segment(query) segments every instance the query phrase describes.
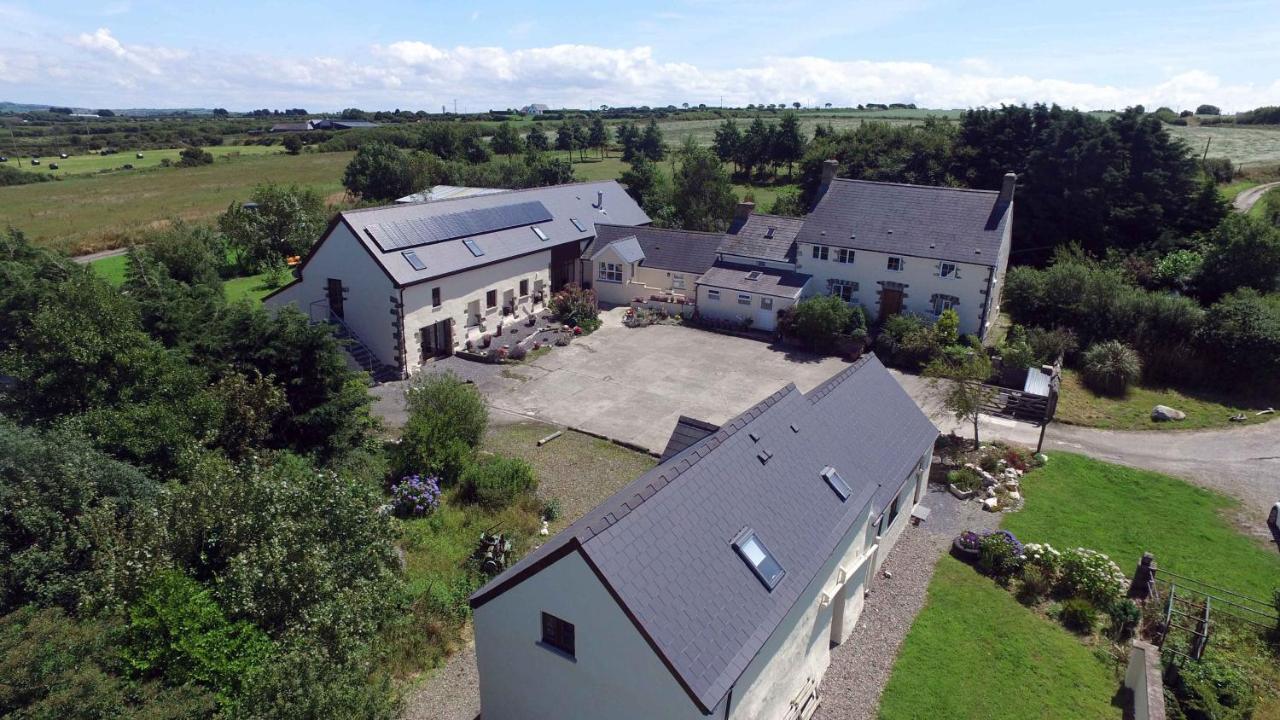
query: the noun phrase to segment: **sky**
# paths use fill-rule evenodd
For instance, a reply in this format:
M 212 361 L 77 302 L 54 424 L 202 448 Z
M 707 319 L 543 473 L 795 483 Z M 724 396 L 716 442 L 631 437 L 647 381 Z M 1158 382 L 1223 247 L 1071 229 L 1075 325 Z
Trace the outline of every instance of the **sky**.
M 553 0 L 471 2 L 218 0 L 214 2 L 0 0 L 0 100 L 97 108 L 162 107 L 305 108 L 314 112 L 346 108 L 385 109 L 482 111 L 540 103 L 555 107 L 774 103 L 847 106 L 872 102 L 902 102 L 943 109 L 1044 101 L 1082 109 L 1116 109 L 1136 104 L 1184 109 L 1211 102 L 1229 112 L 1280 103 L 1280 0 L 1185 1 L 897 0 L 659 0 L 623 3 Z

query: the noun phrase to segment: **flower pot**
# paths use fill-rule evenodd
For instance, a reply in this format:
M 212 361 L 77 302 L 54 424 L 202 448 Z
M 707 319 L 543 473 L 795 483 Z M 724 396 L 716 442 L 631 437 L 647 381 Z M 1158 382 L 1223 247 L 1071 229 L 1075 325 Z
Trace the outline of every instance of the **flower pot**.
M 976 491 L 970 490 L 963 490 L 954 485 L 955 484 L 948 483 L 948 490 L 953 496 L 962 501 L 970 499 L 975 496 Z
M 959 538 L 954 538 L 952 545 L 952 553 L 956 558 L 966 562 L 976 562 L 980 555 L 980 551 L 976 549 L 971 549 L 961 546 Z

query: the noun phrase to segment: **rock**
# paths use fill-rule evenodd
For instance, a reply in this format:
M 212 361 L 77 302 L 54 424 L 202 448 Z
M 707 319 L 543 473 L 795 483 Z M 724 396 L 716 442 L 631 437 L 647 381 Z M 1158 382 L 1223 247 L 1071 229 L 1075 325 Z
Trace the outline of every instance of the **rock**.
M 1042 453 L 1037 453 L 1034 457 L 1037 462 L 1041 464 L 1046 464 L 1049 458 L 1046 454 Z
M 1255 413 L 1255 416 L 1261 416 L 1265 415 L 1274 414 L 1275 412 L 1274 408 L 1269 408 Z
M 1009 490 L 1008 496 L 1011 501 L 1018 501 L 1022 499 L 1020 492 L 1016 490 Z
M 1003 472 L 1004 477 L 1007 479 L 1017 479 L 1020 474 L 1018 470 L 1014 468 L 1006 468 Z
M 985 510 L 993 512 L 998 511 L 999 502 L 997 498 L 991 497 L 982 501 L 982 505 Z
M 547 520 L 543 520 L 539 531 L 539 535 L 544 536 L 549 535 L 549 525 Z
M 1153 408 L 1151 415 L 1152 419 L 1156 421 L 1171 421 L 1182 420 L 1186 418 L 1186 414 L 1179 410 L 1163 405 L 1158 405 Z
M 1020 488 L 1020 484 L 1016 481 L 1009 481 L 1003 484 L 1006 490 L 1013 491 L 1018 491 Z
M 887 569 L 883 571 L 883 575 L 885 579 L 891 579 L 892 577 L 892 573 L 888 570 Z

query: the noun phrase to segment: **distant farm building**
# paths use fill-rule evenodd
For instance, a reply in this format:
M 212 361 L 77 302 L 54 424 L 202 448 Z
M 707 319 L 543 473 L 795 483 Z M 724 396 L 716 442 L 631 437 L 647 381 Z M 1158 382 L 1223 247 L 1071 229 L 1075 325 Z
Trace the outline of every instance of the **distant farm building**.
M 535 116 L 544 114 L 549 109 L 547 105 L 543 104 L 532 104 L 524 106 L 521 110 L 522 114 Z

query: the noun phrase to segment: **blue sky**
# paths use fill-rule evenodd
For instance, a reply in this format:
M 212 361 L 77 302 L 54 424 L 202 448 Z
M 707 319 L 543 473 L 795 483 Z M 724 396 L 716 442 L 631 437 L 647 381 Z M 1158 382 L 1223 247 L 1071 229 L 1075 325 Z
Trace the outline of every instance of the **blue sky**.
M 551 105 L 707 103 L 791 102 L 847 104 L 900 101 L 939 108 L 1044 100 L 1092 109 L 1142 103 L 1184 107 L 1207 101 L 1237 110 L 1280 101 L 1280 2 L 1256 0 L 1133 2 L 992 2 L 945 0 L 850 2 L 686 0 L 618 4 L 555 0 L 474 3 L 411 2 L 343 3 L 228 0 L 195 4 L 133 0 L 0 2 L 0 100 L 96 106 L 224 106 L 236 109 L 300 105 L 317 111 L 351 106 L 434 110 L 455 100 L 470 110 L 543 102 Z

